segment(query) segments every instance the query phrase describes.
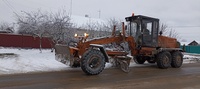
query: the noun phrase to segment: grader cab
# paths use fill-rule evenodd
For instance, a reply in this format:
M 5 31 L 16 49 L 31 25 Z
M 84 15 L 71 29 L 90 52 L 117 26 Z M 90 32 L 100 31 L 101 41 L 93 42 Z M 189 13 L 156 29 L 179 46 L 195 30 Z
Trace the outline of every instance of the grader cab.
M 116 34 L 115 31 L 115 26 L 114 28 L 111 36 L 109 37 L 100 38 L 89 40 L 87 40 L 89 34 L 85 34 L 85 36 L 78 36 L 76 33 L 75 37 L 80 40 L 78 41 L 80 42 L 73 42 L 68 44 L 70 45 L 61 45 L 59 44 L 55 45 L 56 54 L 55 54 L 57 58 L 56 59 L 61 62 L 66 64 L 67 63 L 72 67 L 81 67 L 82 70 L 87 74 L 92 75 L 96 75 L 100 73 L 104 70 L 105 64 L 107 62 L 111 62 L 111 59 L 114 60 L 115 65 L 120 66 L 121 69 L 125 72 L 130 72 L 129 67 L 130 61 L 133 57 L 133 60 L 138 64 L 142 64 L 146 61 L 149 63 L 156 63 L 159 68 L 164 69 L 171 67 L 177 68 L 181 67 L 183 60 L 183 55 L 182 55 L 179 43 L 175 38 L 165 37 L 167 36 L 162 36 L 161 31 L 159 35 L 159 19 L 140 15 L 134 16 L 135 15 L 128 17 L 124 18 L 126 19 L 127 25 L 122 24 L 122 30 L 120 34 Z M 120 47 L 122 48 L 119 50 L 112 48 L 107 49 L 105 46 L 107 44 L 114 45 Z M 127 44 L 129 51 L 125 50 L 123 46 L 120 44 L 125 44 L 123 43 Z

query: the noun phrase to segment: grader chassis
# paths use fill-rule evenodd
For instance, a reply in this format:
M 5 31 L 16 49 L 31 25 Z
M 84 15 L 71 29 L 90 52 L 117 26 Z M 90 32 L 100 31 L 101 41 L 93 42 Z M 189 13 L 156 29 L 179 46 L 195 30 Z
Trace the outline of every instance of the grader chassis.
M 59 44 L 55 45 L 56 56 L 57 58 L 56 59 L 63 63 L 67 64 L 69 60 L 69 65 L 72 67 L 81 67 L 81 68 L 86 74 L 91 75 L 96 75 L 102 72 L 105 66 L 105 62 L 110 62 L 110 59 L 114 59 L 115 64 L 120 66 L 123 71 L 125 72 L 129 72 L 129 68 L 130 60 L 133 56 L 134 61 L 138 64 L 143 64 L 146 60 L 150 63 L 156 63 L 159 68 L 164 69 L 169 68 L 170 66 L 174 68 L 178 68 L 182 66 L 183 59 L 183 55 L 182 55 L 179 42 L 174 38 L 166 37 L 167 36 L 162 36 L 162 32 L 158 33 L 159 29 L 159 19 L 140 15 L 135 16 L 133 15 L 125 18 L 127 23 L 126 27 L 123 22 L 122 30 L 120 34 L 116 34 L 115 27 L 115 25 L 111 36 L 109 37 L 100 38 L 91 40 L 87 40 L 89 34 L 85 34 L 85 36 L 79 36 L 75 35 L 76 38 L 80 41 L 72 45 L 61 45 Z M 102 45 L 107 44 L 114 44 L 120 46 L 121 43 L 127 43 L 132 57 L 128 56 L 129 53 L 124 50 L 108 50 Z

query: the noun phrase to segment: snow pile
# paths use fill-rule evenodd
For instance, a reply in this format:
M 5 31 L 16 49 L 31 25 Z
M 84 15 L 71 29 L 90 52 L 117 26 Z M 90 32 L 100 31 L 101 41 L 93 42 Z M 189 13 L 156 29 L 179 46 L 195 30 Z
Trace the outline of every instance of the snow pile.
M 51 50 L 42 50 L 42 54 L 38 49 L 25 50 L 27 49 L 7 49 L 3 48 L 5 49 L 0 49 L 0 54 L 5 53 L 13 53 L 16 55 L 0 56 L 0 74 L 5 74 L 20 73 L 33 72 L 38 71 L 36 72 L 43 71 L 55 71 L 64 70 L 68 68 L 70 66 L 67 66 L 59 62 L 54 59 L 55 57 L 54 53 L 51 52 Z

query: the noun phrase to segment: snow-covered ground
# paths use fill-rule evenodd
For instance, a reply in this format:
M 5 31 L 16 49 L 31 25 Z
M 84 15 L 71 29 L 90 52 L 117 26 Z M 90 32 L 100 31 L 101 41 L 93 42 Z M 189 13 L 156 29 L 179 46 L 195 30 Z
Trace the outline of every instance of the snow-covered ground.
M 33 72 L 46 71 L 55 71 L 64 70 L 68 68 L 69 67 L 53 59 L 55 58 L 54 53 L 51 52 L 51 50 L 42 50 L 42 52 L 41 52 L 37 49 L 25 50 L 27 49 L 13 49 L 1 48 L 0 50 L 0 54 L 5 53 L 14 53 L 15 55 L 4 56 L 0 56 L 0 74 L 4 74 L 21 73 Z
M 200 64 L 200 54 L 188 53 L 184 53 L 184 63 L 195 63 L 199 62 Z
M 36 72 L 53 71 L 70 70 L 75 69 L 70 67 L 55 60 L 55 56 L 53 51 L 52 53 L 51 50 L 45 49 L 43 49 L 41 53 L 39 50 L 40 49 L 26 49 L 4 48 L 0 48 L 0 69 L 0 75 L 7 74 L 24 73 Z M 198 62 L 200 58 L 200 56 L 199 55 L 191 54 L 185 54 L 184 59 L 184 63 L 189 63 Z M 140 66 L 142 65 L 138 65 L 133 62 L 131 62 L 131 67 L 136 66 Z M 109 63 L 107 63 L 106 66 L 106 68 L 110 68 L 112 65 Z M 8 53 L 11 55 L 9 55 L 5 56 L 1 54 L 6 54 L 4 53 Z M 12 54 L 9 53 L 13 53 L 14 53 L 14 55 Z

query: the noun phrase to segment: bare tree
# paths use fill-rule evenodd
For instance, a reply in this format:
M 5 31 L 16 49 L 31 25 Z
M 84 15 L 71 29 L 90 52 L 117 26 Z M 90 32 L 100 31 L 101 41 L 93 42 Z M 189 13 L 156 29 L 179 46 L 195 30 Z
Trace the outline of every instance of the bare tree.
M 112 18 L 108 19 L 105 23 L 94 22 L 90 22 L 83 25 L 82 28 L 86 29 L 90 34 L 90 37 L 99 37 L 106 36 L 110 36 L 114 26 L 115 24 L 116 28 L 116 29 L 121 31 L 122 26 L 121 22 L 123 21 L 119 20 L 115 19 L 117 18 Z
M 106 25 L 105 23 L 104 28 L 107 33 L 110 32 L 111 33 L 114 28 L 115 25 L 116 27 L 116 31 L 119 32 L 121 31 L 122 27 L 122 20 L 114 18 L 110 18 L 109 20 L 108 18 Z M 110 35 L 112 34 L 108 34 L 106 35 Z
M 119 20 L 115 18 L 111 18 L 107 20 L 107 25 L 108 23 L 107 27 L 109 30 L 110 28 L 111 32 L 115 24 L 116 28 L 116 29 L 121 30 L 122 28 L 122 20 Z
M 73 24 L 69 21 L 71 20 L 67 13 L 65 12 L 67 11 L 61 11 L 55 14 L 51 14 L 50 17 L 53 18 L 49 21 L 51 22 L 50 25 L 51 29 L 50 27 L 50 32 L 52 35 L 54 40 L 58 42 L 61 41 L 63 42 L 66 41 L 72 37 L 73 36 L 72 32 L 73 34 L 72 26 Z
M 19 26 L 19 30 L 18 33 L 23 34 L 38 35 L 40 37 L 44 36 L 44 33 L 48 33 L 48 36 L 52 36 L 51 37 L 56 43 L 60 41 L 64 41 L 66 36 L 70 35 L 70 31 L 69 31 L 72 25 L 72 23 L 70 23 L 70 18 L 66 12 L 67 11 L 60 11 L 56 13 L 50 13 L 48 12 L 44 13 L 39 10 L 36 12 L 23 12 L 24 15 L 20 17 L 17 18 L 17 22 Z
M 39 12 L 30 12 L 32 13 L 25 12 L 23 11 L 24 16 L 19 17 L 18 15 L 17 22 L 18 26 L 19 24 L 18 29 L 19 29 L 18 32 L 20 34 L 27 34 L 35 36 L 38 36 L 40 39 L 40 51 L 43 52 L 41 51 L 42 45 L 41 47 L 42 43 L 41 45 L 42 41 L 42 34 L 44 33 L 44 29 L 43 29 L 45 25 L 44 26 L 45 22 L 46 15 L 42 14 L 40 10 L 37 11 Z
M 44 27 L 40 25 L 43 25 L 45 23 L 44 19 L 46 15 L 43 15 L 39 9 L 38 12 L 30 12 L 32 13 L 24 12 L 23 10 L 23 13 L 24 15 L 20 17 L 17 18 L 17 24 L 19 25 L 18 30 L 19 28 L 18 32 L 21 34 L 28 34 L 33 35 L 38 34 L 36 35 L 42 34 L 43 29 L 41 28 Z
M 9 33 L 14 33 L 14 30 L 13 25 L 12 27 L 9 23 L 5 22 L 1 22 L 3 23 L 0 23 L 0 29 L 1 31 L 5 31 Z
M 177 40 L 181 40 L 181 38 L 177 32 L 173 29 L 169 27 L 167 27 L 169 26 L 165 24 L 161 24 L 160 27 L 159 31 L 161 31 L 164 36 L 173 37 L 171 38 L 176 38 Z
M 103 30 L 104 24 L 105 23 L 94 22 L 90 22 L 85 24 L 80 28 L 83 28 L 84 29 L 88 31 L 86 32 L 90 34 L 90 38 L 99 37 L 105 36 L 105 34 L 103 32 L 104 28 Z
M 161 24 L 160 27 L 159 32 L 162 32 L 163 35 L 167 35 L 168 26 L 165 24 Z
M 176 40 L 181 40 L 180 36 L 179 35 L 174 29 L 170 29 L 168 35 L 170 37 L 178 39 Z
M 24 12 L 23 10 L 23 16 L 17 16 L 18 32 L 20 34 L 27 34 L 36 36 L 40 37 L 40 48 L 42 48 L 41 45 L 42 37 L 47 36 L 56 44 L 57 43 L 66 43 L 67 39 L 70 39 L 72 36 L 72 32 L 71 27 L 72 29 L 72 23 L 70 23 L 70 18 L 66 12 L 67 11 L 59 11 L 56 13 L 45 12 L 41 12 L 39 9 L 37 12 Z

